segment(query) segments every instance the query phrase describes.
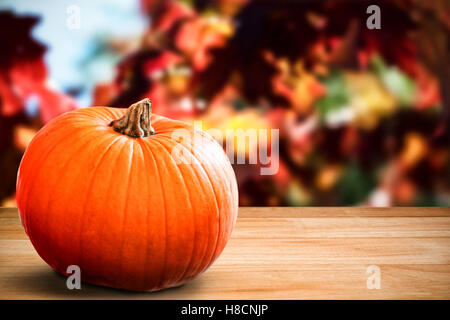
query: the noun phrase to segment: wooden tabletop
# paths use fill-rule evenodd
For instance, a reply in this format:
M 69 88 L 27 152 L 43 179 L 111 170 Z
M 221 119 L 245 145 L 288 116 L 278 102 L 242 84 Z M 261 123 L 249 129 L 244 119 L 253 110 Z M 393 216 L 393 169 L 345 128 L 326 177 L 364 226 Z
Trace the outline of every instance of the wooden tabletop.
M 221 256 L 212 267 L 193 281 L 181 287 L 153 293 L 135 293 L 95 286 L 83 283 L 81 290 L 67 290 L 66 279 L 52 270 L 36 253 L 20 225 L 16 209 L 0 209 L 0 299 L 259 299 L 450 299 L 450 208 L 329 208 L 240 208 L 239 217 L 231 239 Z M 377 270 L 379 270 L 380 288 L 368 289 L 368 279 L 370 276 L 369 287 L 376 287 Z

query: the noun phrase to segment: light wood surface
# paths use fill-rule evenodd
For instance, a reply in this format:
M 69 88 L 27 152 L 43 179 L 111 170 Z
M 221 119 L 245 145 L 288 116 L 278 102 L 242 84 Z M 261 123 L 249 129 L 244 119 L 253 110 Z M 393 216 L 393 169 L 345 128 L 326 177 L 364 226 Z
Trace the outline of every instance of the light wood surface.
M 450 299 L 450 208 L 240 208 L 239 217 L 231 239 L 221 256 L 212 267 L 193 281 L 181 287 L 153 293 L 135 293 L 100 287 L 82 283 L 82 290 L 67 290 L 65 278 L 56 273 L 40 259 L 25 234 L 19 222 L 16 209 L 0 209 L 0 299 L 323 299 Z M 379 266 L 381 273 L 380 289 L 367 289 L 367 268 L 372 265 Z

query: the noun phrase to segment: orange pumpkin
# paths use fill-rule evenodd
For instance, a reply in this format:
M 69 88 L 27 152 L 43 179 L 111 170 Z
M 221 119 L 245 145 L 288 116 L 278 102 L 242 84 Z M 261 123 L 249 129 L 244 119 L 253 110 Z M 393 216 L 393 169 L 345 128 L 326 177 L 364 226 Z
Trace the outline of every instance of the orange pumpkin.
M 17 202 L 23 226 L 39 255 L 55 270 L 66 275 L 68 265 L 79 265 L 83 281 L 122 289 L 151 291 L 180 285 L 206 270 L 222 252 L 229 238 L 237 218 L 238 198 L 236 179 L 227 157 L 219 144 L 204 132 L 186 123 L 151 114 L 151 100 L 145 99 L 126 109 L 91 107 L 66 113 L 54 119 L 39 131 L 27 148 L 19 169 L 17 183 Z M 180 131 L 201 137 L 202 143 L 193 143 L 193 139 L 183 136 Z

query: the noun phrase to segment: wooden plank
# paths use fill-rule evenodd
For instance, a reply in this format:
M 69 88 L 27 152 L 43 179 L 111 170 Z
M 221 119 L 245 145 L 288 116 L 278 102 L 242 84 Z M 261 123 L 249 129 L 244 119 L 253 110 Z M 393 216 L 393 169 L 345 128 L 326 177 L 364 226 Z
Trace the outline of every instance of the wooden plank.
M 266 270 L 238 271 L 234 268 L 212 268 L 194 280 L 180 287 L 152 293 L 127 292 L 83 283 L 81 290 L 68 290 L 65 285 L 66 278 L 51 270 L 46 264 L 42 263 L 34 268 L 24 267 L 17 267 L 15 275 L 11 274 L 7 277 L 2 278 L 1 288 L 2 292 L 0 298 L 5 299 L 162 299 L 438 299 L 448 299 L 450 295 L 450 265 L 379 265 L 381 272 L 381 289 L 368 289 L 366 284 L 367 278 L 366 270 L 369 265 L 339 264 L 323 265 L 304 265 L 295 270 L 279 270 L 270 272 Z M 0 268 L 0 274 L 8 272 Z
M 250 218 L 254 217 L 261 218 L 296 218 L 319 217 L 450 217 L 450 207 L 397 207 L 393 208 L 385 207 L 376 208 L 378 207 L 244 207 L 239 209 L 239 217 L 244 218 Z
M 238 217 L 239 228 L 235 229 L 234 238 L 258 238 L 262 237 L 279 238 L 340 238 L 363 237 L 384 237 L 388 238 L 395 237 L 450 237 L 450 219 L 446 217 L 432 217 L 425 219 L 421 217 L 389 217 L 381 218 L 377 217 L 333 218 L 248 218 Z M 5 218 L 0 215 L 0 232 L 2 239 L 24 239 L 24 231 L 17 217 L 11 217 Z
M 181 287 L 154 293 L 135 293 L 84 284 L 79 292 L 66 289 L 64 277 L 51 270 L 36 253 L 21 227 L 16 210 L 0 210 L 0 299 L 234 299 L 450 299 L 450 219 L 447 208 L 438 208 L 428 213 L 428 208 L 408 208 L 409 214 L 402 208 L 390 208 L 386 210 L 362 210 L 358 208 L 346 208 L 340 211 L 333 208 L 291 208 L 285 212 L 286 208 L 241 208 L 237 224 L 229 243 L 221 256 L 212 267 L 193 281 Z M 381 289 L 367 289 L 367 268 L 372 265 L 379 266 L 381 274 Z M 281 217 L 272 217 L 275 209 Z
M 257 239 L 263 238 L 278 239 L 289 239 L 294 238 L 298 239 L 311 238 L 384 238 L 407 237 L 450 237 L 450 219 L 447 217 L 432 217 L 424 219 L 423 217 L 370 217 L 338 218 L 244 218 L 240 217 L 238 221 L 239 227 L 235 231 L 234 238 Z
M 240 265 L 240 268 L 259 268 L 263 266 L 269 266 L 285 270 L 297 268 L 301 264 L 327 264 L 331 263 L 348 264 L 450 264 L 450 238 L 394 238 L 390 239 L 374 238 L 328 239 L 280 239 L 276 241 L 268 238 L 255 241 L 232 238 L 223 253 L 224 258 L 216 261 L 216 265 Z M 28 240 L 1 240 L 0 245 L 0 266 L 6 266 L 13 267 L 17 265 L 17 260 L 27 263 L 37 258 L 33 248 Z
M 450 207 L 396 207 L 394 208 L 384 207 L 300 207 L 241 207 L 239 210 L 239 218 L 280 218 L 335 217 L 450 217 Z M 14 218 L 18 216 L 17 208 L 0 208 L 0 218 L 5 217 L 10 217 Z

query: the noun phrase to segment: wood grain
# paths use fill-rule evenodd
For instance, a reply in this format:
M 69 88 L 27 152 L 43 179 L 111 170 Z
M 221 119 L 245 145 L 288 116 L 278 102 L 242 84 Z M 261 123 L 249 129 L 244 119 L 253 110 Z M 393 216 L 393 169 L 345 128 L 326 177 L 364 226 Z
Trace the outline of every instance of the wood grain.
M 64 276 L 56 273 L 41 260 L 28 240 L 20 224 L 16 209 L 0 209 L 0 299 L 450 299 L 450 208 L 358 208 L 241 208 L 237 224 L 229 243 L 221 256 L 212 267 L 193 281 L 181 287 L 154 293 L 135 293 L 100 287 L 83 283 L 81 290 L 67 290 Z M 381 271 L 381 289 L 367 289 L 367 268 L 371 265 L 377 265 Z

